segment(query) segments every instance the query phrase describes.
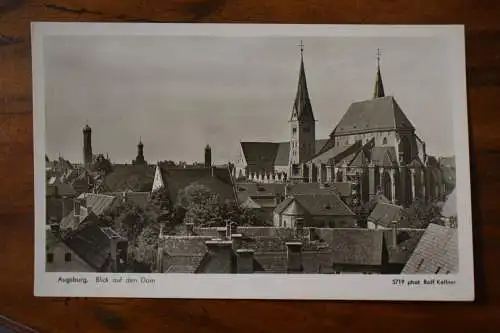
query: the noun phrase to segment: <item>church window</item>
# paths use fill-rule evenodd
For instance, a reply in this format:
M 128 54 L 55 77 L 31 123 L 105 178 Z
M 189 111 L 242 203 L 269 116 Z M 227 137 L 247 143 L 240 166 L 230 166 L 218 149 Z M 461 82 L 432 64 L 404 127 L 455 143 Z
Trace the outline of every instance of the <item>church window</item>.
M 297 131 L 297 128 L 295 127 L 292 128 L 292 133 L 295 135 Z
M 383 139 L 383 143 L 381 144 L 386 145 L 387 143 L 387 139 L 385 136 Z

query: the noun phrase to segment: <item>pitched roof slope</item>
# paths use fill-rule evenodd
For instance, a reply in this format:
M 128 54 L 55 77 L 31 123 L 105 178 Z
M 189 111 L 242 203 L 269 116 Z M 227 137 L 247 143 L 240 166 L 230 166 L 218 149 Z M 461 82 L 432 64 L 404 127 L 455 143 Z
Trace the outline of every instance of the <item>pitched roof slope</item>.
M 111 207 L 115 201 L 116 197 L 111 195 L 107 195 L 90 193 L 84 193 L 85 203 L 86 208 L 90 209 L 97 216 L 105 212 L 105 210 Z
M 279 166 L 287 166 L 289 162 L 290 147 L 290 143 L 288 142 L 280 142 L 278 148 L 278 149 L 275 160 L 274 161 L 274 165 Z M 315 141 L 315 153 L 319 153 L 323 148 L 325 145 L 329 140 L 330 139 L 319 139 Z
M 110 238 L 102 228 L 94 224 L 91 224 L 69 235 L 64 239 L 64 243 L 80 257 L 96 270 L 100 270 L 106 263 L 109 258 L 111 243 Z
M 111 173 L 107 174 L 104 180 L 104 184 L 107 191 L 111 192 L 128 191 L 143 192 L 150 191 L 152 186 L 155 172 L 154 166 L 140 165 L 113 165 L 113 169 Z
M 254 165 L 260 165 L 264 166 L 268 165 L 271 166 L 273 165 L 277 155 L 279 146 L 279 143 L 269 142 L 241 142 L 241 147 L 247 164 Z M 286 161 L 288 162 L 288 155 Z
M 416 248 L 406 264 L 402 271 L 403 274 L 415 274 L 419 273 L 428 274 L 444 274 L 457 272 L 458 268 L 458 238 L 457 229 L 446 227 L 431 223 L 425 231 Z
M 335 229 L 331 232 L 324 235 L 326 240 L 332 247 L 333 262 L 337 264 L 372 265 L 377 266 L 382 264 L 382 258 L 383 236 L 382 232 L 375 230 L 353 228 L 349 229 Z
M 230 200 L 231 201 L 236 200 L 232 180 L 228 168 L 218 168 L 214 167 L 208 168 L 172 168 L 160 163 L 160 167 L 163 180 L 169 193 L 171 200 L 175 202 L 179 191 L 192 184 L 197 184 L 205 186 L 218 195 L 222 201 Z
M 386 96 L 384 97 L 352 103 L 334 130 L 331 135 L 341 135 L 359 133 L 374 130 L 389 130 L 402 128 L 411 129 L 415 128 L 403 112 L 393 96 Z
M 338 195 L 334 194 L 315 194 L 311 195 L 303 194 L 297 194 L 287 198 L 276 207 L 275 213 L 282 213 L 292 202 L 296 202 L 299 206 L 304 209 L 310 214 L 314 216 L 353 216 L 354 214 L 350 208 L 342 201 Z
M 400 206 L 391 204 L 392 203 L 387 203 L 379 202 L 375 207 L 369 216 L 368 219 L 369 222 L 372 222 L 383 227 L 390 227 L 393 221 L 398 221 L 398 227 L 404 227 L 402 219 L 404 216 L 404 208 Z

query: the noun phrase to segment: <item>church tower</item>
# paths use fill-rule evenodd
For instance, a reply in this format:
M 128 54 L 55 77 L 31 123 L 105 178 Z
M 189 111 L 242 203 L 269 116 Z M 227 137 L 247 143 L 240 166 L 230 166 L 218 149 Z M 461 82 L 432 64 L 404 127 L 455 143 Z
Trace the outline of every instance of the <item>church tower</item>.
M 137 146 L 137 156 L 133 163 L 133 164 L 138 165 L 142 165 L 146 164 L 146 163 L 144 156 L 144 146 L 141 139 L 139 139 L 139 142 Z
M 301 58 L 298 85 L 295 99 L 290 120 L 290 143 L 289 166 L 289 177 L 293 178 L 300 177 L 300 164 L 312 158 L 315 153 L 315 120 L 308 92 L 303 59 L 303 45 L 301 40 L 300 48 Z
M 92 163 L 92 156 L 93 158 L 92 147 L 91 136 L 92 132 L 91 128 L 90 128 L 87 123 L 83 129 L 83 159 L 85 167 L 89 167 Z
M 204 166 L 205 168 L 209 168 L 212 166 L 212 162 L 211 149 L 210 145 L 207 144 L 205 148 L 204 162 Z

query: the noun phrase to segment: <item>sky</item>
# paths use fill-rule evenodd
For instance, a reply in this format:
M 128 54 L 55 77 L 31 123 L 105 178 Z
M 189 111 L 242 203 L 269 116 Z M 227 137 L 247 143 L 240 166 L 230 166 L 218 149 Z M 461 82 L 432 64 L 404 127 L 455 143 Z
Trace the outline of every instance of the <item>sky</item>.
M 215 163 L 224 163 L 237 157 L 240 141 L 288 141 L 289 119 L 297 87 L 300 61 L 299 37 L 264 37 L 140 36 L 48 36 L 44 40 L 46 115 L 46 144 L 48 156 L 52 159 L 61 156 L 75 162 L 82 162 L 82 129 L 86 123 L 92 128 L 92 144 L 94 153 L 108 153 L 113 163 L 130 163 L 136 156 L 139 137 L 144 144 L 144 154 L 147 161 L 171 160 L 191 162 L 203 161 L 205 144 L 212 145 L 212 158 Z M 311 102 L 316 120 L 316 139 L 326 138 L 352 103 L 372 98 L 377 62 L 377 48 L 381 50 L 380 66 L 386 95 L 393 95 L 415 128 L 417 135 L 425 141 L 428 153 L 442 156 L 453 154 L 452 113 L 447 47 L 441 40 L 431 37 L 406 38 L 396 37 L 304 37 L 304 63 Z

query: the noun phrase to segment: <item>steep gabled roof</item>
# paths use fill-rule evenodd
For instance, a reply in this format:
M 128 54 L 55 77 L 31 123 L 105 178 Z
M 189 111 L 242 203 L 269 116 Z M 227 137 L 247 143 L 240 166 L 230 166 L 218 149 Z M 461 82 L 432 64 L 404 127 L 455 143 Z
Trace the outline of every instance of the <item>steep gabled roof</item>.
M 241 142 L 241 147 L 246 161 L 248 165 L 264 166 L 262 167 L 275 165 L 274 164 L 278 151 L 279 143 L 269 142 Z M 287 157 L 287 165 L 288 163 L 288 155 Z
M 414 127 L 403 112 L 393 96 L 387 96 L 353 103 L 349 108 L 331 134 L 333 136 L 360 133 L 377 130 L 409 129 L 414 130 Z
M 89 224 L 83 228 L 69 235 L 64 239 L 64 243 L 80 257 L 91 266 L 98 271 L 106 264 L 110 257 L 112 243 L 107 229 L 111 228 L 102 228 L 94 224 Z M 121 240 L 127 240 L 121 237 L 120 237 Z
M 403 274 L 440 274 L 457 273 L 459 262 L 458 255 L 458 236 L 456 228 L 450 228 L 434 224 L 430 224 L 425 231 L 418 244 L 402 271 Z

